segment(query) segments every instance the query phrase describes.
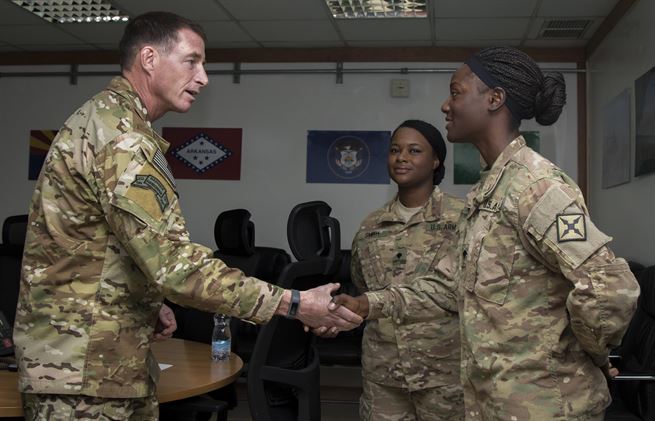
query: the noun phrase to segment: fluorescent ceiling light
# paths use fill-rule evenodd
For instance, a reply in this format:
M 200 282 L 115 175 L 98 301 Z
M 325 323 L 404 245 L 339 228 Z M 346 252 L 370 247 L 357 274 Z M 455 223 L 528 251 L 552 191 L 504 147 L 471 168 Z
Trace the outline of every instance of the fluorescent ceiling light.
M 427 0 L 325 0 L 334 18 L 342 18 L 346 19 L 351 18 L 426 18 L 428 14 L 427 9 Z
M 126 13 L 123 13 L 106 0 L 12 0 L 12 2 L 47 21 L 54 23 L 93 23 L 124 22 L 129 19 Z

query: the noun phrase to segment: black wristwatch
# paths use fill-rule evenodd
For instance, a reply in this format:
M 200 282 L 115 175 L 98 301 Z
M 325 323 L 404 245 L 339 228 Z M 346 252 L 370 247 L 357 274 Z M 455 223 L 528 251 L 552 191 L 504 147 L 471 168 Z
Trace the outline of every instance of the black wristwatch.
M 300 293 L 298 290 L 292 289 L 291 292 L 291 299 L 286 317 L 291 319 L 295 319 L 299 307 L 300 301 Z

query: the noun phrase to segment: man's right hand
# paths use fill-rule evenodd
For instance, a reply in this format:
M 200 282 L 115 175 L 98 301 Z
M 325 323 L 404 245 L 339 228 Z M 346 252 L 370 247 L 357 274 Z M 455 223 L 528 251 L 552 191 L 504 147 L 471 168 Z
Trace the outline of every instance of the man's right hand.
M 340 284 L 336 283 L 330 283 L 305 291 L 300 291 L 300 302 L 296 318 L 306 325 L 312 328 L 323 326 L 330 328 L 335 328 L 340 331 L 353 329 L 362 324 L 363 318 L 350 310 L 344 306 L 332 309 L 327 309 L 332 300 L 332 293 L 338 290 Z

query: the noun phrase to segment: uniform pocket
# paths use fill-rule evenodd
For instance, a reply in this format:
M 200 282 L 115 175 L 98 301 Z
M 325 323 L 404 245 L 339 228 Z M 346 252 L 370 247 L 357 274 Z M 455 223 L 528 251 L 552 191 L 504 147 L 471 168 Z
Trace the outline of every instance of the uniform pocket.
M 478 216 L 471 229 L 469 245 L 465 252 L 464 264 L 465 282 L 466 289 L 482 299 L 502 306 L 506 301 L 508 296 L 516 243 L 516 233 L 513 227 L 499 223 L 501 213 L 497 211 L 480 210 Z
M 362 242 L 360 249 L 360 260 L 362 273 L 368 290 L 374 291 L 383 289 L 391 283 L 391 276 L 387 276 L 387 271 L 383 265 L 381 251 L 377 249 L 375 243 L 369 242 Z M 392 262 L 386 262 L 389 268 Z
M 482 240 L 478 260 L 476 282 L 474 291 L 477 296 L 485 300 L 502 306 L 506 301 L 509 292 L 512 269 L 516 245 L 516 234 L 514 229 L 508 226 L 493 224 L 491 229 Z

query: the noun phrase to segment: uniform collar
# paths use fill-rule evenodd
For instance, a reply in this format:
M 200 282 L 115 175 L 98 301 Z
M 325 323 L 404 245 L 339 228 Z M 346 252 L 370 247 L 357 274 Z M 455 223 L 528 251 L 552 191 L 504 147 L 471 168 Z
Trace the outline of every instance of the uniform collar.
M 508 145 L 506 147 L 497 158 L 490 169 L 481 172 L 481 179 L 467 195 L 467 204 L 469 208 L 469 216 L 475 208 L 486 200 L 492 194 L 501 178 L 504 171 L 507 165 L 520 149 L 526 146 L 526 142 L 522 136 L 519 136 Z
M 438 200 L 441 192 L 438 186 L 434 186 L 434 189 L 427 202 L 420 211 L 413 215 L 407 223 L 426 222 L 437 221 L 441 213 L 441 200 Z M 384 211 L 378 216 L 377 221 L 378 224 L 395 222 L 400 223 L 405 223 L 398 214 L 395 209 L 396 205 L 395 204 L 398 199 L 398 195 L 396 195 L 394 199 L 384 205 Z
M 162 138 L 152 127 L 150 122 L 147 117 L 148 112 L 141 99 L 138 94 L 127 79 L 121 76 L 117 76 L 112 79 L 108 85 L 107 89 L 128 100 L 132 104 L 132 108 L 147 127 L 150 134 L 156 141 L 160 149 L 165 153 L 170 145 L 167 141 Z

